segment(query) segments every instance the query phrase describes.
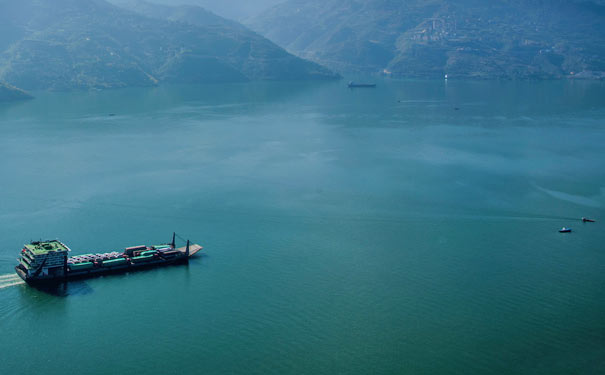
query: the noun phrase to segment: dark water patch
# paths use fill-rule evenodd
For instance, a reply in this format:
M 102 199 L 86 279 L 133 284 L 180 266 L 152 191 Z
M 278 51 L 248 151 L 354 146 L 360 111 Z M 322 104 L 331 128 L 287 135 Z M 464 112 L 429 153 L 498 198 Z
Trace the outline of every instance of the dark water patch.
M 43 285 L 29 286 L 39 291 L 52 296 L 58 297 L 81 296 L 91 294 L 95 291 L 84 281 L 71 281 L 67 282 L 51 285 Z

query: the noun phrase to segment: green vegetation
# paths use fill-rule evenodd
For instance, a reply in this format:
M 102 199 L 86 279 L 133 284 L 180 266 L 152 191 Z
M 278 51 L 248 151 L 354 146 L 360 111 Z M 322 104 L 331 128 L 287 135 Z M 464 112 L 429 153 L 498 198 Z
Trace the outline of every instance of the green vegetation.
M 36 255 L 42 255 L 46 254 L 50 252 L 59 251 L 67 251 L 67 248 L 63 244 L 56 240 L 48 241 L 34 243 L 25 245 L 26 248 Z
M 376 0 L 288 0 L 250 21 L 249 26 L 293 53 L 320 63 L 340 72 L 382 72 L 399 76 L 424 77 L 442 77 L 445 73 L 452 77 L 497 78 L 559 78 L 564 77 L 605 78 L 605 5 L 604 1 L 554 0 L 497 0 L 491 1 L 469 0 L 412 0 L 408 1 Z
M 157 15 L 145 15 L 112 5 L 102 0 L 7 0 L 0 3 L 0 78 L 14 85 L 28 89 L 110 88 L 132 86 L 151 86 L 162 82 L 195 83 L 243 81 L 255 80 L 332 79 L 335 74 L 317 64 L 297 58 L 271 42 L 242 26 L 205 12 L 205 17 L 197 25 L 187 21 L 187 16 L 204 13 L 200 8 L 194 12 L 189 8 L 174 9 L 174 13 L 159 11 L 173 16 L 161 18 Z

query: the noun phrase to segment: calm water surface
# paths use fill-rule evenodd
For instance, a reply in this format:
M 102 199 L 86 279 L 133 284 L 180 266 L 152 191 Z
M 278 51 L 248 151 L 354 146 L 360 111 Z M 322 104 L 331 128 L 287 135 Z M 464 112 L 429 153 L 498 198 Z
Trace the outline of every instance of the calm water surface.
M 376 89 L 347 90 L 345 82 L 302 84 L 271 83 L 120 90 L 103 92 L 39 93 L 33 101 L 0 105 L 0 374 L 130 373 L 135 374 L 604 374 L 605 370 L 605 84 L 597 82 L 499 82 L 379 81 Z M 75 282 L 60 290 L 42 291 L 27 287 L 11 276 L 20 246 L 31 239 L 61 238 L 77 253 L 170 241 L 172 230 L 205 246 L 205 254 L 182 266 Z M 582 224 L 581 216 L 598 218 L 597 224 Z M 556 230 L 569 225 L 575 232 L 564 236 Z

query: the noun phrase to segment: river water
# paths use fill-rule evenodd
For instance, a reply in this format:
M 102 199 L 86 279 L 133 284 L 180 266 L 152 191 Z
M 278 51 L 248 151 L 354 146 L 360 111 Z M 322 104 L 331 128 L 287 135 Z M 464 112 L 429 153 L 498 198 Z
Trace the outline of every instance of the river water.
M 262 83 L 129 89 L 98 92 L 36 93 L 36 100 L 0 105 L 0 373 L 265 374 L 584 374 L 605 372 L 605 84 L 598 82 L 397 81 L 380 79 L 375 89 L 347 89 L 345 83 Z M 186 265 L 75 282 L 58 289 L 37 291 L 12 276 L 20 246 L 31 240 L 60 238 L 77 254 L 171 241 L 172 231 L 204 246 L 204 253 Z M 557 233 L 563 225 L 574 228 L 571 234 Z M 597 218 L 597 223 L 581 223 L 582 216 Z

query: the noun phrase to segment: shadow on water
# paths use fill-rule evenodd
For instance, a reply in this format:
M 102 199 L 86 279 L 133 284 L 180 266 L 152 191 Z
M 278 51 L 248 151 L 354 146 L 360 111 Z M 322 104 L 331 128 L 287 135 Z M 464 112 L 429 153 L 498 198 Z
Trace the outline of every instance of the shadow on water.
M 79 296 L 91 294 L 95 290 L 84 280 L 73 280 L 71 281 L 56 284 L 42 285 L 30 285 L 30 287 L 46 294 L 58 297 Z M 190 265 L 201 265 L 204 258 L 209 256 L 205 254 L 197 254 L 191 258 L 188 263 L 167 265 L 159 267 L 153 267 L 145 268 L 132 272 L 123 272 L 103 275 L 99 275 L 89 278 L 88 280 L 92 279 L 109 278 L 117 279 L 121 277 L 123 279 L 135 274 L 140 275 L 144 275 L 151 272 L 157 272 L 157 268 L 176 268 L 174 267 L 184 268 L 187 275 L 189 275 L 189 269 Z
M 82 295 L 87 295 L 93 293 L 94 291 L 85 281 L 80 280 L 76 281 L 73 281 L 61 283 L 60 284 L 44 285 L 30 286 L 33 288 L 44 293 L 54 296 L 59 297 L 64 297 Z
M 188 263 L 185 265 L 189 272 L 189 266 L 193 265 L 194 266 L 202 265 L 205 260 L 211 257 L 206 253 L 198 253 L 191 257 Z

